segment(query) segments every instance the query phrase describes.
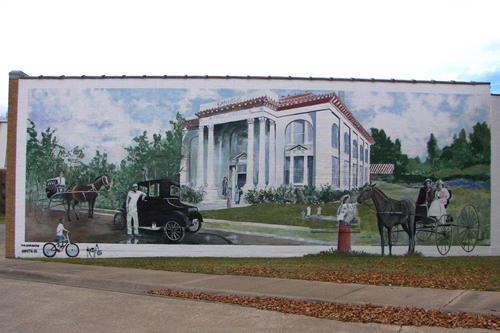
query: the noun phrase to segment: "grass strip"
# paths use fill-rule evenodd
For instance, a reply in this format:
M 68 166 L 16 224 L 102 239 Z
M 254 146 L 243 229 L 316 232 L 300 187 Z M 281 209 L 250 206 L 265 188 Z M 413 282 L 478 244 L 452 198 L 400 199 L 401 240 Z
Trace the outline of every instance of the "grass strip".
M 224 295 L 201 292 L 184 291 L 169 289 L 154 289 L 147 293 L 151 295 L 181 298 L 204 301 L 225 303 L 290 314 L 302 315 L 319 318 L 349 322 L 375 323 L 392 325 L 413 326 L 430 326 L 452 328 L 479 328 L 500 330 L 500 316 L 488 315 L 459 312 L 445 312 L 420 308 L 365 305 L 343 304 L 276 297 L 266 297 L 231 295 Z

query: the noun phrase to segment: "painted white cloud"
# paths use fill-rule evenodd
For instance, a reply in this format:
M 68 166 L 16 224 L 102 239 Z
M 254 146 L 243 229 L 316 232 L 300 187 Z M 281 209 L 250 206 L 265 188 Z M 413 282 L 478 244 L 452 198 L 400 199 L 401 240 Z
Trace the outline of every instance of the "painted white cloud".
M 33 98 L 40 100 L 45 111 L 50 113 L 50 118 L 46 119 L 50 127 L 56 129 L 56 135 L 63 146 L 70 149 L 77 145 L 84 148 L 87 156 L 93 156 L 96 150 L 107 152 L 111 161 L 118 163 L 125 155 L 124 147 L 131 145 L 132 133 L 141 133 L 146 129 L 149 134 L 164 132 L 160 121 L 153 121 L 146 125 L 131 120 L 122 102 L 113 100 L 108 92 L 104 90 L 91 90 L 91 98 L 82 90 L 51 90 L 46 97 L 41 89 L 34 92 Z M 144 107 L 149 106 L 145 101 L 138 104 Z M 39 132 L 45 128 L 38 128 Z M 158 115 L 162 114 L 159 109 Z
M 411 157 L 418 156 L 422 158 L 426 156 L 426 144 L 432 132 L 436 137 L 440 147 L 450 144 L 455 134 L 464 127 L 468 133 L 477 121 L 489 121 L 488 117 L 485 118 L 478 114 L 477 108 L 481 106 L 482 96 L 471 96 L 467 98 L 463 106 L 463 110 L 458 114 L 450 112 L 438 111 L 442 103 L 448 103 L 451 109 L 457 109 L 463 101 L 463 96 L 451 94 L 422 94 L 404 93 L 404 106 L 399 109 L 394 107 L 394 96 L 389 93 L 380 93 L 362 92 L 350 92 L 349 102 L 351 110 L 355 113 L 362 112 L 364 118 L 362 122 L 367 129 L 374 127 L 383 129 L 394 140 L 398 137 L 402 144 L 402 150 Z

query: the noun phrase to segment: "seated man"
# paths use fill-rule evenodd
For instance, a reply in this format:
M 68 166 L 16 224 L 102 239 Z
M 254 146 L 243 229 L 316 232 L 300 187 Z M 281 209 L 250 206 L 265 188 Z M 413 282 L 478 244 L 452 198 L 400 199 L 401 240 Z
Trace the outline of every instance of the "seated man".
M 431 179 L 426 179 L 423 184 L 419 191 L 419 194 L 416 203 L 416 219 L 421 219 L 421 217 L 427 216 L 428 209 L 431 204 L 434 197 L 434 191 L 432 188 L 432 183 Z

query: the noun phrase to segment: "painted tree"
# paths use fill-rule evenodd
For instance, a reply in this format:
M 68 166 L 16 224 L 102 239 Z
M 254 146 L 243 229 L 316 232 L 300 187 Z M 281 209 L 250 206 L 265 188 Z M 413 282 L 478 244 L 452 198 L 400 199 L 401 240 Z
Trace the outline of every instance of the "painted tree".
M 43 192 L 45 188 L 45 180 L 58 176 L 61 171 L 66 171 L 65 158 L 68 155 L 63 146 L 60 145 L 55 133 L 55 129 L 48 128 L 39 134 L 33 121 L 29 120 L 29 125 L 27 129 L 28 138 L 27 142 L 26 163 L 26 171 L 27 177 L 26 188 L 29 197 L 40 196 Z
M 439 168 L 439 159 L 441 152 L 438 146 L 437 140 L 433 133 L 431 133 L 429 139 L 427 143 L 427 161 L 429 165 L 430 163 L 431 169 L 435 170 Z
M 473 127 L 473 132 L 469 134 L 470 146 L 473 157 L 475 163 L 489 164 L 491 160 L 491 133 L 489 128 L 486 122 L 477 122 Z
M 375 143 L 371 147 L 370 161 L 374 164 L 381 163 L 387 163 L 395 165 L 395 174 L 403 174 L 407 172 L 408 160 L 408 156 L 402 153 L 401 141 L 397 139 L 393 142 L 391 138 L 387 136 L 384 130 L 380 129 L 372 128 L 371 130 L 371 134 L 374 139 Z

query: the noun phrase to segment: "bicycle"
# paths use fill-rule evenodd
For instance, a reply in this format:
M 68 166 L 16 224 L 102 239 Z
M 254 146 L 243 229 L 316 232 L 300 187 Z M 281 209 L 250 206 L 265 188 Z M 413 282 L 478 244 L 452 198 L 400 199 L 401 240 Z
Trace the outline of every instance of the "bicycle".
M 74 243 L 71 243 L 69 236 L 69 232 L 70 231 L 66 232 L 66 236 L 64 241 L 55 243 L 53 242 L 48 242 L 44 244 L 43 248 L 43 252 L 46 257 L 55 257 L 56 253 L 64 251 L 68 257 L 77 257 L 80 251 L 78 245 Z

